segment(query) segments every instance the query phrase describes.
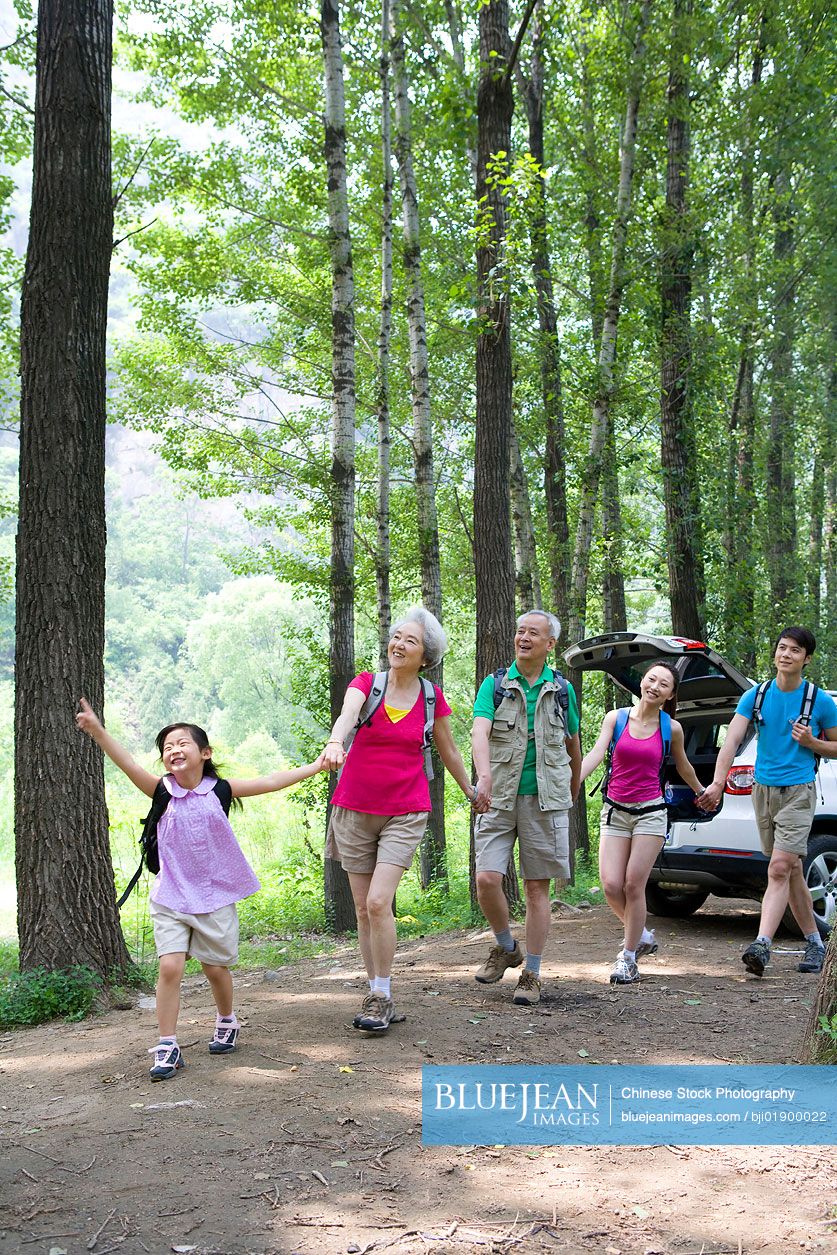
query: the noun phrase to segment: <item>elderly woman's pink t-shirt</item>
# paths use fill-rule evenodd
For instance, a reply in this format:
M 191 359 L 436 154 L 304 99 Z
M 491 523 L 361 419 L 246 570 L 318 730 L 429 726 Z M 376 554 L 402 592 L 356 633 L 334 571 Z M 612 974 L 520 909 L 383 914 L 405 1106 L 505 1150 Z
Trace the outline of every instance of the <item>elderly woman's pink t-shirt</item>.
M 393 724 L 382 703 L 368 724 L 359 729 L 351 746 L 332 800 L 333 805 L 364 813 L 380 815 L 400 815 L 431 810 L 428 781 L 425 774 L 422 747 L 425 719 L 423 695 L 420 691 L 418 697 L 409 714 Z M 349 687 L 357 688 L 368 698 L 375 676 L 364 671 L 352 681 Z M 449 717 L 451 709 L 438 686 L 434 686 L 436 694 L 435 718 Z

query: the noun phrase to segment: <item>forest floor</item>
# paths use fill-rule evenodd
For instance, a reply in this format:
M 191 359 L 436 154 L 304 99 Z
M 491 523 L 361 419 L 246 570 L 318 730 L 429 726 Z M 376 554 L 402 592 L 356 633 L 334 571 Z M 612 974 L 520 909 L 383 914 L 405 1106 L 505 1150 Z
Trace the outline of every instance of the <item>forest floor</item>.
M 421 1146 L 420 1068 L 423 1063 L 640 1064 L 770 1064 L 798 1062 L 818 977 L 797 973 L 798 943 L 787 939 L 761 981 L 747 975 L 738 956 L 755 932 L 755 906 L 713 899 L 689 921 L 656 921 L 660 953 L 643 961 L 641 984 L 617 989 L 606 981 L 621 935 L 606 908 L 557 910 L 545 971 L 545 999 L 536 1010 L 512 1005 L 512 973 L 499 986 L 479 986 L 471 975 L 486 953 L 490 935 L 472 932 L 434 936 L 400 945 L 396 971 L 397 1002 L 409 1018 L 378 1038 L 350 1027 L 365 988 L 355 951 L 350 948 L 278 970 L 237 973 L 237 1013 L 246 1026 L 235 1054 L 211 1058 L 205 1049 L 214 1019 L 207 985 L 200 976 L 186 981 L 179 1036 L 188 1066 L 165 1084 L 149 1084 L 147 1047 L 156 1040 L 153 1000 L 78 1024 L 53 1024 L 1 1036 L 0 1253 L 215 1253 L 345 1253 L 600 1252 L 604 1255 L 739 1255 L 835 1249 L 837 1157 L 832 1147 L 437 1148 Z

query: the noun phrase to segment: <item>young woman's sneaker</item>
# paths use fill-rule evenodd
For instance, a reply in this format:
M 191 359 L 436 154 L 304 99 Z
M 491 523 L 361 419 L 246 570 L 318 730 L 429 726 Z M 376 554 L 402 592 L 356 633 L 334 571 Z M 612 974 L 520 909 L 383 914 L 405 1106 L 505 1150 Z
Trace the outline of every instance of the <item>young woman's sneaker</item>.
M 160 1041 L 155 1047 L 149 1048 L 148 1052 L 154 1056 L 154 1063 L 150 1070 L 151 1081 L 161 1081 L 174 1076 L 177 1070 L 186 1066 L 179 1047 L 176 1043 Z
M 749 972 L 760 977 L 763 973 L 771 958 L 771 948 L 768 943 L 757 940 L 750 944 L 742 954 L 742 961 Z
M 636 949 L 636 959 L 638 960 L 646 956 L 656 954 L 659 947 L 652 929 L 649 941 L 640 941 Z
M 635 961 L 625 957 L 624 953 L 620 952 L 617 957 L 616 962 L 610 976 L 610 983 L 623 985 L 638 982 L 640 978 L 639 970 Z
M 395 1013 L 393 1000 L 379 993 L 370 993 L 364 1000 L 361 1014 L 355 1025 L 362 1031 L 379 1033 L 387 1031 Z
M 209 1053 L 215 1055 L 228 1053 L 235 1050 L 240 1030 L 239 1024 L 235 1021 L 231 1023 L 216 1023 L 213 1039 L 209 1043 Z

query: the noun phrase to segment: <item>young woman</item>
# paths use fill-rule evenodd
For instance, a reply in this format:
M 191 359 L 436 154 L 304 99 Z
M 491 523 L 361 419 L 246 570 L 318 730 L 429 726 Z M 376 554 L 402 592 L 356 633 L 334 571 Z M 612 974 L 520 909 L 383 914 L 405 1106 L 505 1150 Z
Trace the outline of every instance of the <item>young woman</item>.
M 581 781 L 601 764 L 612 745 L 619 721 L 620 733 L 612 750 L 603 791 L 599 854 L 600 881 L 608 904 L 624 925 L 624 947 L 619 953 L 609 981 L 616 984 L 632 984 L 640 980 L 637 959 L 658 950 L 653 931 L 646 929 L 645 886 L 666 836 L 667 820 L 661 780 L 664 751 L 663 730 L 669 735 L 671 756 L 681 779 L 699 795 L 705 791 L 685 753 L 682 727 L 674 718 L 679 677 L 672 667 L 662 662 L 651 666 L 640 680 L 640 702 L 629 710 L 626 723 L 617 709 L 606 714 L 596 743 L 582 761 Z

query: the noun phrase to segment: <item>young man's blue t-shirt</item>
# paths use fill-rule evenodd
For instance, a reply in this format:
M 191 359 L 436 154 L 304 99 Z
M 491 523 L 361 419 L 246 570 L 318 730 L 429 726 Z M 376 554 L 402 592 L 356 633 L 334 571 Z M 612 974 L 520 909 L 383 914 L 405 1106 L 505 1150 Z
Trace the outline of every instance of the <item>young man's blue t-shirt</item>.
M 775 681 L 770 683 L 765 693 L 760 713 L 762 721 L 757 728 L 758 742 L 755 769 L 755 779 L 759 784 L 771 786 L 785 786 L 807 783 L 814 780 L 816 767 L 814 752 L 802 746 L 793 739 L 791 729 L 800 714 L 806 681 L 803 680 L 797 688 L 789 692 L 783 692 Z M 837 705 L 827 693 L 818 688 L 810 720 L 810 728 L 815 738 L 825 729 L 837 727 Z M 740 699 L 736 713 L 744 715 L 748 720 L 752 718 L 757 690 L 757 686 L 747 691 Z

